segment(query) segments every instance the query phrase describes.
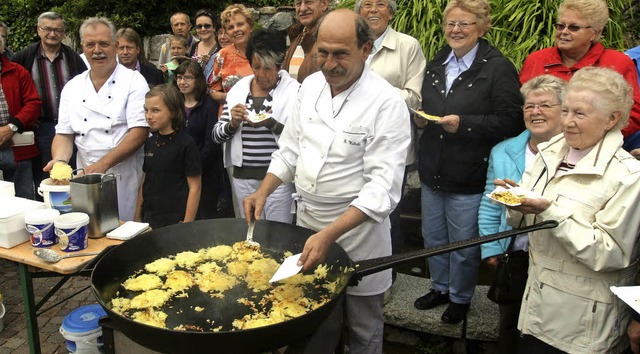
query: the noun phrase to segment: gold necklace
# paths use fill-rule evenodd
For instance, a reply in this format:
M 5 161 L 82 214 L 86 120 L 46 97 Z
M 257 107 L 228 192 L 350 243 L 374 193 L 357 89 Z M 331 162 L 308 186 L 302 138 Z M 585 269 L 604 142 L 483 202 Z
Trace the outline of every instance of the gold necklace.
M 160 133 L 158 133 L 158 135 L 154 142 L 155 142 L 156 147 L 161 147 L 169 143 L 175 136 L 177 132 L 178 131 L 174 131 L 174 132 L 170 134 L 167 136 L 160 135 Z M 159 142 L 160 138 L 162 138 L 163 137 L 167 137 L 167 139 L 165 141 Z

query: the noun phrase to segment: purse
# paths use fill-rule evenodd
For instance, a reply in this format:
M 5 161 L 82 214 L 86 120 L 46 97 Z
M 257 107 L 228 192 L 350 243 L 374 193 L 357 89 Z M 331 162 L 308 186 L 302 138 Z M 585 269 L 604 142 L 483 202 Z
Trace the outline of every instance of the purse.
M 495 303 L 501 305 L 509 305 L 521 301 L 525 289 L 528 276 L 528 264 L 529 262 L 528 253 L 523 251 L 512 251 L 515 240 L 517 236 L 514 236 L 511 240 L 506 252 L 498 257 L 498 262 L 495 276 L 487 294 L 488 298 Z

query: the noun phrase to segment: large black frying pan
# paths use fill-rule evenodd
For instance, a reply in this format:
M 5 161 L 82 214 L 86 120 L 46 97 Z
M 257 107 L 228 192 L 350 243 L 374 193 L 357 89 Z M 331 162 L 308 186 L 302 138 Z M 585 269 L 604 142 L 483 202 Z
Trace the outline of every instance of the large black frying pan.
M 109 302 L 122 290 L 121 283 L 149 262 L 184 251 L 195 251 L 201 248 L 224 244 L 228 246 L 245 238 L 247 227 L 246 221 L 241 219 L 214 219 L 174 225 L 143 234 L 118 246 L 98 261 L 92 274 L 92 287 L 94 294 L 107 313 L 115 328 L 141 345 L 157 351 L 171 353 L 210 352 L 257 353 L 273 350 L 309 336 L 329 314 L 345 291 L 347 283 L 353 283 L 363 276 L 374 273 L 413 259 L 431 256 L 535 230 L 556 227 L 558 222 L 550 221 L 525 228 L 409 253 L 355 262 L 351 261 L 345 251 L 336 244 L 332 245 L 325 260 L 327 264 L 334 265 L 330 278 L 339 280 L 342 285 L 334 294 L 331 301 L 306 315 L 277 324 L 254 329 L 216 332 L 182 331 L 153 327 L 138 323 L 113 312 L 109 309 Z M 171 328 L 178 324 L 189 324 L 207 327 L 207 319 L 215 318 L 217 322 L 228 322 L 249 312 L 235 301 L 240 297 L 244 297 L 243 290 L 232 289 L 223 299 L 213 299 L 197 290 L 189 291 L 189 306 L 180 305 L 182 316 L 167 319 L 167 326 Z M 306 239 L 315 232 L 293 225 L 260 220 L 256 225 L 254 238 L 264 250 L 301 252 Z M 193 310 L 196 305 L 206 308 L 201 313 Z M 339 270 L 345 267 L 353 270 L 345 273 Z M 310 293 L 309 297 L 318 296 Z

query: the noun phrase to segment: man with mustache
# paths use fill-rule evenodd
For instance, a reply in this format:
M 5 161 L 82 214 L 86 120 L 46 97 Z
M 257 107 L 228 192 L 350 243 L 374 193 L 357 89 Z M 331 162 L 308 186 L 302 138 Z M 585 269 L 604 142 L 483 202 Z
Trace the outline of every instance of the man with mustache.
M 321 71 L 308 76 L 302 84 L 291 115 L 278 142 L 280 149 L 273 153 L 268 173 L 257 191 L 244 200 L 245 217 L 250 220 L 259 218 L 267 198 L 280 184 L 295 181 L 298 209 L 297 224 L 318 231 L 306 241 L 300 260 L 305 271 L 312 269 L 324 259 L 331 244 L 336 241 L 354 261 L 391 255 L 391 247 L 389 215 L 400 199 L 405 157 L 410 139 L 409 115 L 404 102 L 397 90 L 384 79 L 371 71 L 365 63 L 371 49 L 373 34 L 365 19 L 351 10 L 341 9 L 330 13 L 320 20 L 316 41 L 317 61 Z M 363 277 L 358 285 L 347 289 L 345 317 L 349 328 L 349 353 L 382 353 L 383 315 L 383 294 L 391 285 L 391 269 Z M 308 344 L 305 353 L 329 353 L 335 350 L 339 337 L 343 306 L 337 305 L 335 311 L 320 327 Z
M 327 13 L 329 0 L 295 0 L 295 10 L 299 22 L 291 26 L 288 30 L 288 34 L 291 44 L 286 54 L 282 68 L 288 71 L 290 75 L 301 83 L 309 75 L 319 70 L 313 55 L 318 21 Z
M 41 112 L 34 128 L 35 139 L 40 155 L 35 157 L 31 160 L 32 166 L 33 181 L 36 187 L 49 176 L 41 170 L 52 159 L 51 146 L 55 133 L 55 126 L 58 120 L 58 110 L 61 91 L 68 81 L 87 69 L 79 55 L 70 47 L 61 43 L 65 37 L 66 25 L 63 16 L 55 12 L 45 12 L 38 16 L 36 31 L 40 39 L 19 52 L 15 53 L 12 60 L 27 69 L 30 73 L 42 102 Z
M 105 17 L 93 17 L 86 19 L 80 28 L 80 35 L 83 51 L 90 63 L 91 68 L 68 82 L 61 94 L 58 122 L 52 148 L 52 159 L 44 169 L 48 172 L 57 161 L 68 162 L 72 155 L 74 144 L 77 148 L 77 166 L 84 169 L 83 173 L 113 173 L 120 176 L 117 181 L 119 218 L 126 221 L 133 220 L 137 199 L 137 193 L 142 174 L 143 152 L 141 148 L 147 137 L 149 129 L 144 116 L 144 105 L 145 95 L 149 88 L 144 78 L 138 71 L 130 70 L 116 62 L 116 49 L 115 26 Z

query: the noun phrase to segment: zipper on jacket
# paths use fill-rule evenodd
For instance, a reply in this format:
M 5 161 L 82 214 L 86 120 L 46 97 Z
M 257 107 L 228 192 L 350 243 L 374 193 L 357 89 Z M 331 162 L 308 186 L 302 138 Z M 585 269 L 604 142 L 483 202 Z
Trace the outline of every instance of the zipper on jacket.
M 595 313 L 596 312 L 597 302 L 594 302 L 593 306 L 592 307 L 592 313 Z

